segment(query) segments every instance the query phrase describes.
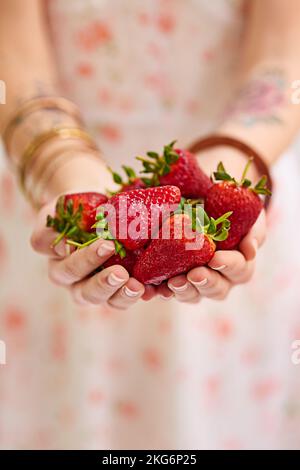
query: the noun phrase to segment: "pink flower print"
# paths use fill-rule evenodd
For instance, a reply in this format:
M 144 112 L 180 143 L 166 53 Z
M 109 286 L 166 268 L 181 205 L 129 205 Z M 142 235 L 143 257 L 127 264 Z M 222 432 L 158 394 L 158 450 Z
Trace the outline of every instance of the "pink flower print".
M 269 398 L 277 392 L 280 388 L 280 384 L 278 378 L 269 377 L 260 380 L 255 383 L 254 384 L 252 388 L 252 395 L 254 399 L 259 401 L 264 400 Z
M 218 317 L 220 318 L 216 318 L 213 324 L 213 331 L 215 335 L 216 336 L 223 339 L 229 339 L 232 335 L 234 330 L 232 320 L 228 318 L 224 317 Z
M 142 13 L 139 13 L 138 18 L 139 23 L 143 26 L 149 25 L 150 21 L 150 17 L 148 13 L 144 12 L 140 12 Z
M 76 68 L 76 73 L 81 77 L 85 78 L 89 78 L 94 74 L 94 70 L 92 65 L 89 63 L 79 63 Z
M 139 413 L 138 407 L 137 406 L 134 402 L 130 401 L 124 401 L 122 400 L 117 403 L 116 408 L 118 413 L 124 417 L 130 419 L 134 419 L 138 417 Z
M 101 126 L 100 125 L 99 131 L 102 137 L 111 142 L 118 142 L 120 141 L 122 137 L 120 128 L 118 126 L 111 124 L 105 124 Z
M 159 351 L 153 348 L 148 348 L 143 351 L 142 355 L 143 361 L 146 367 L 152 370 L 157 370 L 161 369 L 162 365 L 162 360 L 161 355 Z
M 67 331 L 65 325 L 60 323 L 57 323 L 54 327 L 53 331 L 52 332 L 52 344 L 51 346 L 53 358 L 59 361 L 62 361 L 66 359 L 67 347 Z
M 4 325 L 8 330 L 15 331 L 19 331 L 24 329 L 27 323 L 27 321 L 25 313 L 17 307 L 12 306 L 7 309 L 4 313 Z
M 8 248 L 5 240 L 3 236 L 0 233 L 0 271 L 2 271 L 6 264 L 8 259 Z
M 225 450 L 241 450 L 242 448 L 242 444 L 239 438 L 235 437 L 230 437 L 226 439 L 225 439 L 223 443 L 222 448 Z
M 98 93 L 99 102 L 103 105 L 108 105 L 112 103 L 113 99 L 113 93 L 107 88 L 104 87 L 100 89 Z
M 175 28 L 176 22 L 175 24 L 175 19 L 172 14 L 168 13 L 160 14 L 157 20 L 157 26 L 159 30 L 163 33 L 168 34 L 172 32 Z
M 84 28 L 78 32 L 77 39 L 78 44 L 84 51 L 90 52 L 94 50 L 98 47 L 111 41 L 113 37 L 112 32 L 108 24 L 102 21 L 96 21 L 89 24 Z
M 97 388 L 90 390 L 89 394 L 88 395 L 88 400 L 91 405 L 97 405 L 102 404 L 103 400 L 104 400 L 105 396 L 102 390 Z

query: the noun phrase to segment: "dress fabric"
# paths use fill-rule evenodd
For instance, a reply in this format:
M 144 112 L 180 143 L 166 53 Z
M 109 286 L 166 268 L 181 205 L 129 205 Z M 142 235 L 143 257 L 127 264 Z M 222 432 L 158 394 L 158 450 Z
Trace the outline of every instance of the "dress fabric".
M 274 166 L 276 188 L 269 216 L 269 237 L 259 253 L 255 278 L 247 285 L 236 287 L 224 302 L 204 300 L 197 305 L 188 305 L 156 299 L 150 302 L 140 302 L 125 313 L 102 307 L 83 308 L 74 306 L 67 292 L 50 284 L 47 278 L 46 260 L 32 251 L 28 243 L 35 216 L 24 201 L 3 158 L 0 169 L 0 340 L 6 341 L 7 365 L 0 365 L 0 449 L 265 449 L 300 448 L 300 367 L 292 362 L 292 342 L 300 337 L 300 257 L 297 238 L 300 228 L 300 219 L 294 217 L 300 194 L 299 182 L 300 166 L 295 143 Z M 71 0 L 52 0 L 47 4 L 52 40 L 65 94 L 79 104 L 88 124 L 111 166 L 117 170 L 121 163 L 134 164 L 134 156 L 150 149 L 157 150 L 174 138 L 183 146 L 217 127 L 226 104 L 231 96 L 243 29 L 244 2 L 229 0 Z

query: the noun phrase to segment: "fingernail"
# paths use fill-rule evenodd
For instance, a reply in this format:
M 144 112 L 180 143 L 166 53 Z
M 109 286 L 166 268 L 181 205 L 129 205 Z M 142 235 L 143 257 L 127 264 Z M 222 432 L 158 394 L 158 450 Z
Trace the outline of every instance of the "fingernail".
M 188 283 L 183 284 L 185 285 L 179 286 L 175 286 L 172 284 L 170 284 L 170 288 L 176 292 L 183 292 L 187 289 L 188 285 Z
M 226 265 L 220 265 L 222 266 L 214 267 L 210 266 L 212 267 L 212 269 L 219 271 L 221 271 L 225 269 L 226 267 Z
M 194 281 L 190 279 L 189 280 L 192 284 L 198 287 L 202 287 L 206 285 L 208 283 L 208 279 L 206 278 L 202 279 L 204 280 L 198 281 Z
M 161 300 L 168 301 L 172 299 L 173 297 L 173 295 L 166 297 L 168 296 L 159 295 L 159 297 Z
M 110 273 L 107 279 L 108 284 L 113 287 L 120 285 L 124 283 L 126 279 L 118 277 L 118 276 L 113 273 Z
M 97 253 L 99 257 L 103 257 L 108 255 L 112 253 L 114 250 L 114 245 L 110 243 L 102 243 L 97 250 Z
M 66 255 L 66 248 L 65 243 L 66 242 L 62 241 L 61 242 L 56 245 L 55 245 L 53 249 L 58 256 L 63 257 Z
M 133 298 L 131 297 L 137 297 L 140 293 L 140 291 L 133 291 L 126 286 L 124 286 L 123 290 L 126 296 Z

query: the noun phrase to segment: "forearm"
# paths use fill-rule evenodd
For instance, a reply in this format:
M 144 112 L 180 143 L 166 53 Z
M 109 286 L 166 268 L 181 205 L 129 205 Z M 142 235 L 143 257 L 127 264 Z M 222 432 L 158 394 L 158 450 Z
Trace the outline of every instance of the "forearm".
M 245 35 L 241 50 L 238 70 L 236 76 L 235 91 L 224 113 L 223 120 L 217 132 L 237 138 L 247 143 L 260 153 L 269 167 L 279 157 L 292 141 L 298 131 L 300 124 L 300 105 L 293 104 L 291 98 L 292 90 L 290 84 L 300 76 L 300 63 L 297 45 L 300 41 L 298 22 L 300 10 L 300 3 L 296 0 L 290 0 L 288 7 L 280 0 L 253 0 L 249 5 Z M 237 152 L 224 148 L 214 150 L 201 157 L 201 161 L 208 172 L 212 172 L 218 161 L 222 159 L 230 171 L 237 176 L 241 174 L 246 158 Z M 252 177 L 259 177 L 252 168 Z
M 1 106 L 0 123 L 0 130 L 2 134 L 12 116 L 24 102 L 36 97 L 55 96 L 61 96 L 61 92 L 48 34 L 43 7 L 44 3 L 40 0 L 1 0 L 0 29 L 0 78 L 6 83 L 6 104 Z M 61 164 L 53 176 L 48 179 L 44 194 L 44 203 L 50 198 L 64 191 L 80 189 L 84 190 L 93 189 L 104 190 L 108 174 L 99 154 L 99 158 L 87 158 L 80 142 L 76 139 L 65 142 L 53 139 L 47 146 L 39 158 L 41 160 L 50 161 L 53 153 L 63 152 L 65 148 L 74 149 L 74 158 L 68 158 Z M 22 161 L 22 157 L 27 147 L 37 136 L 57 127 L 78 127 L 78 123 L 73 116 L 57 109 L 39 109 L 32 113 L 20 118 L 10 140 L 8 156 L 17 167 Z M 32 184 L 36 185 L 38 181 L 33 179 Z

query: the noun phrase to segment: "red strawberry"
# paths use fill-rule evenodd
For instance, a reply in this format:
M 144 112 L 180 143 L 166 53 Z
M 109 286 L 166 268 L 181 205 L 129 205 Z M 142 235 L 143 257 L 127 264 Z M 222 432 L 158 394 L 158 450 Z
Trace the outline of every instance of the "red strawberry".
M 209 189 L 212 185 L 210 178 L 203 172 L 198 163 L 195 155 L 185 150 L 179 149 L 174 149 L 175 141 L 164 147 L 163 155 L 161 156 L 155 152 L 148 152 L 147 154 L 150 159 L 146 159 L 142 157 L 137 157 L 138 160 L 142 161 L 144 168 L 144 172 L 153 175 L 149 178 L 142 178 L 145 183 L 150 186 L 159 185 L 173 185 L 178 187 L 181 191 L 183 197 L 190 198 L 200 198 L 205 197 Z
M 102 208 L 102 212 L 98 213 L 97 231 L 98 235 L 104 238 L 114 239 L 128 250 L 134 250 L 145 245 L 154 233 L 158 231 L 163 219 L 177 208 L 181 199 L 181 194 L 179 189 L 174 186 L 165 186 L 163 187 L 155 187 L 143 189 L 137 189 L 116 194 Z
M 82 193 L 78 193 L 63 195 L 59 197 L 56 206 L 56 212 L 55 217 L 48 215 L 47 220 L 47 227 L 52 227 L 61 234 L 54 243 L 58 243 L 64 237 L 79 243 L 84 243 L 95 237 L 95 230 L 93 226 L 96 220 L 96 213 L 99 206 L 107 201 L 107 197 L 101 193 L 91 192 L 86 192 Z
M 138 249 L 134 251 L 130 251 L 128 250 L 126 251 L 126 255 L 122 258 L 120 254 L 117 253 L 108 259 L 103 265 L 104 269 L 105 268 L 115 265 L 120 265 L 124 267 L 130 275 L 132 275 L 134 266 L 136 262 L 138 257 L 142 254 L 143 250 L 144 249 Z
M 137 176 L 134 170 L 130 167 L 124 165 L 121 167 L 125 170 L 124 171 L 127 176 L 127 180 L 125 183 L 122 178 L 119 174 L 115 172 L 110 169 L 111 172 L 113 177 L 114 182 L 120 185 L 121 185 L 121 192 L 127 191 L 135 189 L 142 189 L 146 187 L 146 185 L 141 178 L 137 177 Z
M 263 207 L 263 203 L 258 194 L 270 195 L 271 194 L 266 185 L 267 179 L 264 175 L 255 187 L 251 187 L 251 182 L 245 177 L 251 161 L 250 159 L 242 175 L 242 179 L 239 183 L 227 173 L 222 163 L 219 163 L 217 170 L 214 174 L 215 180 L 220 180 L 220 183 L 215 183 L 208 192 L 205 205 L 205 209 L 209 215 L 216 218 L 228 210 L 233 211 L 231 218 L 231 229 L 227 239 L 218 243 L 218 249 L 231 249 L 236 248 L 241 240 L 249 231 L 257 219 Z
M 159 233 L 159 237 L 151 242 L 144 252 L 138 259 L 133 270 L 133 274 L 136 279 L 145 284 L 159 284 L 165 280 L 182 273 L 184 273 L 195 267 L 204 265 L 210 261 L 216 249 L 215 240 L 225 239 L 228 233 L 230 223 L 228 219 L 232 212 L 225 214 L 217 220 L 209 219 L 203 210 L 204 218 L 204 223 L 200 224 L 198 218 L 195 225 L 188 214 L 175 214 L 165 221 Z M 216 227 L 221 224 L 220 230 Z

